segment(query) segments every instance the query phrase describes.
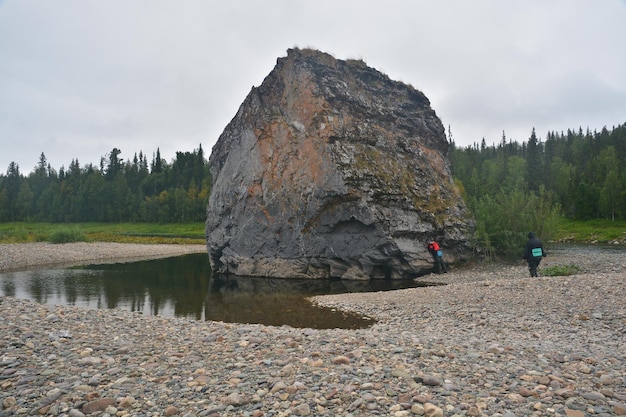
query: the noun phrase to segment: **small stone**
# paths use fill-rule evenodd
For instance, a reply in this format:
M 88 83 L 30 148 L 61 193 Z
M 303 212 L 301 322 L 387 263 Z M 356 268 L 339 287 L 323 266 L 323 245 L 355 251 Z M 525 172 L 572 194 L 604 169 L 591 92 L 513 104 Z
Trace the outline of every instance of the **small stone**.
M 3 400 L 3 409 L 7 409 L 16 405 L 17 403 L 17 401 L 15 397 L 8 397 Z
M 595 391 L 590 391 L 592 392 L 583 392 L 580 396 L 588 400 L 595 401 L 607 399 L 604 395 L 599 392 Z
M 424 415 L 427 417 L 443 417 L 444 415 L 443 410 L 435 405 L 431 403 L 427 403 L 425 404 L 424 405 Z
M 89 357 L 83 357 L 80 361 L 81 364 L 87 366 L 94 366 L 99 364 L 103 361 L 100 358 L 91 356 L 87 356 Z
M 99 398 L 100 397 L 100 393 L 96 391 L 90 391 L 85 394 L 84 399 L 88 402 L 93 401 Z
M 613 411 L 615 415 L 620 416 L 626 416 L 626 403 L 618 403 L 613 406 Z
M 438 386 L 442 385 L 443 381 L 443 380 L 440 376 L 432 375 L 427 375 L 423 377 L 422 382 L 423 385 L 432 386 Z
M 392 372 L 392 376 L 405 379 L 409 379 L 411 378 L 409 373 L 406 371 L 397 369 Z
M 600 384 L 605 385 L 611 385 L 613 384 L 613 380 L 610 375 L 604 374 L 600 376 L 599 381 L 600 379 Z
M 59 317 L 55 314 L 52 313 L 47 316 L 46 316 L 45 320 L 54 322 L 59 320 Z M 55 333 L 51 332 L 50 335 L 51 338 L 58 338 L 58 337 Z
M 270 392 L 273 393 L 285 390 L 288 387 L 287 384 L 282 381 L 278 381 L 271 389 Z
M 293 414 L 297 416 L 306 416 L 310 415 L 311 411 L 309 405 L 305 403 L 306 404 L 301 404 L 297 406 L 293 409 Z
M 242 404 L 242 400 L 239 394 L 235 392 L 230 394 L 226 397 L 226 398 L 224 402 L 226 405 L 238 405 Z
M 83 405 L 81 411 L 85 414 L 89 414 L 100 411 L 103 411 L 109 406 L 116 404 L 115 398 L 110 398 L 104 397 L 106 398 L 101 398 L 87 403 Z
M 293 365 L 294 364 L 286 364 L 281 370 L 279 374 L 281 376 L 289 376 L 294 374 L 295 373 L 295 369 Z
M 565 408 L 565 416 L 568 417 L 585 417 L 585 413 L 579 410 L 575 410 L 567 408 Z
M 74 390 L 79 392 L 88 393 L 93 391 L 93 388 L 90 386 L 83 384 L 82 384 L 75 387 Z
M 467 410 L 466 415 L 469 417 L 476 417 L 480 416 L 481 412 L 479 408 L 475 406 L 472 406 Z
M 346 356 L 338 356 L 334 358 L 333 359 L 333 364 L 336 365 L 346 365 L 351 363 L 350 358 L 349 358 Z
M 504 348 L 501 347 L 497 345 L 492 345 L 488 347 L 487 351 L 490 353 L 500 354 L 504 352 Z
M 170 417 L 175 415 L 179 413 L 179 411 L 177 407 L 173 406 L 169 406 L 165 408 L 164 414 L 166 417 Z
M 514 403 L 522 403 L 524 402 L 524 398 L 522 395 L 515 393 L 510 393 L 505 396 Z
M 565 398 L 570 398 L 575 396 L 576 394 L 575 390 L 563 388 L 555 391 L 555 395 Z
M 131 408 L 134 402 L 134 398 L 130 397 L 124 397 L 122 398 L 121 398 L 118 404 L 119 407 L 122 408 Z
M 85 414 L 80 411 L 80 410 L 73 408 L 68 412 L 69 417 L 85 417 Z
M 549 385 L 551 381 L 549 377 L 547 376 L 542 376 L 537 379 L 537 382 L 542 385 Z
M 561 388 L 561 384 L 560 382 L 556 380 L 551 380 L 549 386 L 552 390 L 557 390 Z
M 118 410 L 116 409 L 118 408 L 111 406 L 107 406 L 104 412 L 107 414 L 112 415 L 116 415 Z

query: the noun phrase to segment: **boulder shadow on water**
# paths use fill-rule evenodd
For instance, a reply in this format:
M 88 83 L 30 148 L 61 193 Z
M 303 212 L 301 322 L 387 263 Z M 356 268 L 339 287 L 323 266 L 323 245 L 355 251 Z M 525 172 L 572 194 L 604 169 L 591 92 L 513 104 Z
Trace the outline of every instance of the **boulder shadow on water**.
M 335 328 L 352 329 L 369 327 L 375 322 L 369 318 L 353 313 L 315 305 L 306 298 L 314 295 L 329 294 L 323 290 L 328 287 L 328 283 L 309 280 L 299 280 L 217 275 L 211 279 L 211 285 L 204 306 L 204 315 L 206 319 L 237 323 L 255 323 L 276 326 L 287 325 L 300 328 Z
M 369 327 L 375 322 L 371 319 L 354 313 L 341 311 L 331 308 L 314 305 L 307 297 L 319 295 L 361 292 L 382 291 L 422 286 L 424 285 L 413 281 L 397 281 L 379 280 L 367 281 L 317 280 L 231 276 L 215 274 L 211 279 L 210 289 L 205 304 L 205 318 L 212 320 L 243 323 L 257 323 L 276 326 L 287 325 L 294 327 L 355 329 Z

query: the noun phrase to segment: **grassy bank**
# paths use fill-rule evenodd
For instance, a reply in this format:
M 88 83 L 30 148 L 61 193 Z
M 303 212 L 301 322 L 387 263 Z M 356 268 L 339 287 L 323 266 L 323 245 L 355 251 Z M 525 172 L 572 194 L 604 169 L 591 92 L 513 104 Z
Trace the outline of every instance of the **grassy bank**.
M 205 244 L 205 223 L 173 224 L 126 223 L 81 223 L 63 224 L 45 223 L 13 222 L 11 223 L 0 223 L 0 243 L 17 243 L 47 241 L 60 243 L 70 241 L 109 242 L 155 244 Z
M 552 240 L 558 241 L 578 243 L 611 243 L 616 242 L 626 243 L 626 221 L 593 220 L 583 221 L 574 221 L 565 219 L 561 219 L 558 225 L 558 229 Z
M 173 224 L 127 223 L 78 223 L 66 224 L 15 222 L 13 223 L 0 223 L 0 243 L 17 243 L 43 241 L 89 241 L 156 244 L 164 243 L 205 244 L 205 223 Z M 552 240 L 579 243 L 606 243 L 618 241 L 626 244 L 626 221 L 609 221 L 605 220 L 573 221 L 565 219 L 561 219 Z

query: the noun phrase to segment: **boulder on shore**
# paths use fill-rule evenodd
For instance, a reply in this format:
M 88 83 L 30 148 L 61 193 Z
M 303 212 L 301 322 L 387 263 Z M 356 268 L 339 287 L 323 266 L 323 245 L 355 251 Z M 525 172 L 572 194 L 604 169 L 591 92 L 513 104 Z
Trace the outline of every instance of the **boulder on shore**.
M 393 80 L 359 60 L 340 60 L 316 50 L 290 49 L 260 85 L 252 89 L 214 146 L 209 161 L 213 183 L 207 211 L 207 247 L 214 272 L 250 276 L 298 278 L 389 279 L 411 278 L 432 271 L 432 259 L 426 248 L 426 240 L 435 239 L 442 245 L 446 262 L 453 262 L 468 254 L 468 240 L 475 226 L 452 179 L 446 154 L 448 149 L 443 126 L 425 95 L 411 86 Z

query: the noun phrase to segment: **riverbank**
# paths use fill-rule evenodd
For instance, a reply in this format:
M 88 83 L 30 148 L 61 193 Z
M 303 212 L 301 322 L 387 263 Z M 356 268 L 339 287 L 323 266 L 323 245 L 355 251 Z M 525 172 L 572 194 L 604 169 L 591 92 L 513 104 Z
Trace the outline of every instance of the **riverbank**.
M 35 243 L 0 244 L 0 271 L 4 271 L 24 269 L 36 269 L 48 267 L 55 267 L 116 262 L 122 261 L 127 262 L 176 256 L 192 253 L 207 253 L 206 245 L 191 244 L 135 244 L 104 242 L 80 242 L 60 244 L 55 244 L 43 242 L 33 242 Z
M 11 298 L 0 298 L 0 416 L 20 415 L 185 416 L 413 416 L 603 416 L 626 415 L 626 251 L 620 250 L 565 249 L 552 251 L 542 266 L 576 264 L 582 272 L 574 276 L 529 278 L 524 264 L 477 266 L 423 278 L 449 285 L 375 293 L 346 294 L 315 297 L 317 303 L 339 309 L 349 309 L 378 319 L 371 328 L 355 330 L 318 330 L 243 324 L 239 325 L 149 316 L 118 310 L 91 310 L 43 305 Z M 140 254 L 124 246 L 126 255 Z

